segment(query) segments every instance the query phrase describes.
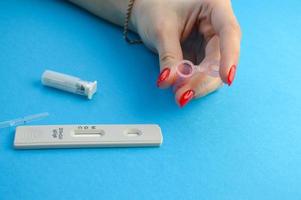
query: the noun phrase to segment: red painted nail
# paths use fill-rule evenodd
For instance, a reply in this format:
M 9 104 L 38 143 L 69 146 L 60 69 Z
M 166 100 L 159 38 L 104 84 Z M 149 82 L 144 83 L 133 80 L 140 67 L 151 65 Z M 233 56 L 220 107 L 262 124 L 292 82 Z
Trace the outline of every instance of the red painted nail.
M 193 90 L 187 90 L 181 97 L 179 101 L 180 107 L 183 107 L 184 106 L 194 97 L 195 93 Z
M 159 86 L 163 81 L 167 79 L 170 73 L 170 69 L 169 68 L 165 68 L 160 74 L 157 80 L 157 86 Z
M 236 71 L 236 65 L 232 65 L 229 71 L 228 76 L 228 81 L 227 79 L 228 82 L 229 87 L 232 83 L 235 77 Z

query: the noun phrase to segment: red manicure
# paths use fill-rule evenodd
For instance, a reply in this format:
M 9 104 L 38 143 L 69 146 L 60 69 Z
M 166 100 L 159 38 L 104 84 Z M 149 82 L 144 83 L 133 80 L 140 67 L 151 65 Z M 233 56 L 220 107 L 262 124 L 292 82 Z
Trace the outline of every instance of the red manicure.
M 180 107 L 183 107 L 184 106 L 194 97 L 195 93 L 193 90 L 187 90 L 181 97 L 179 101 Z
M 163 81 L 167 79 L 170 73 L 170 69 L 169 68 L 165 68 L 160 74 L 157 80 L 157 84 L 158 88 L 159 86 Z
M 229 71 L 228 76 L 228 81 L 227 79 L 228 82 L 229 87 L 232 83 L 235 77 L 236 69 L 236 65 L 232 65 Z

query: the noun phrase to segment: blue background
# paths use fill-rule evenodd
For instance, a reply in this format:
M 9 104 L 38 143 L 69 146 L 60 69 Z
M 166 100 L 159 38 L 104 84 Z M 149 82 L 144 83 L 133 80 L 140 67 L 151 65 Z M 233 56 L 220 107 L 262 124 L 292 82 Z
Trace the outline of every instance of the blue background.
M 183 109 L 178 108 L 174 101 L 172 91 L 158 90 L 155 85 L 158 69 L 158 58 L 143 46 L 129 46 L 122 40 L 122 30 L 93 16 L 74 6 L 62 1 L 53 1 L 0 1 L 0 121 L 6 120 L 46 111 L 50 113 L 50 117 L 32 124 L 107 123 L 156 123 L 161 126 L 164 136 L 164 144 L 159 148 L 119 148 L 95 149 L 39 150 L 17 151 L 13 149 L 14 128 L 0 129 L 0 200 L 27 199 L 254 199 L 301 199 L 301 93 L 300 38 L 301 32 L 300 1 L 263 1 L 259 0 L 247 1 L 234 0 L 233 5 L 243 31 L 243 38 L 240 65 L 235 82 L 231 88 L 225 87 L 210 96 L 193 102 Z M 87 80 L 99 80 L 99 90 L 91 102 L 79 96 L 44 87 L 40 83 L 40 76 L 46 68 L 78 76 Z

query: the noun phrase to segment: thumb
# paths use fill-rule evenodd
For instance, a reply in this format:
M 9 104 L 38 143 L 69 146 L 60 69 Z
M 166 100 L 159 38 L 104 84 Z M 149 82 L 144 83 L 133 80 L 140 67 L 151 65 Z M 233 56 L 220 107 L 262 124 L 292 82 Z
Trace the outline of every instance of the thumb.
M 176 64 L 183 59 L 183 55 L 182 51 L 179 37 L 178 32 L 177 30 L 171 30 L 169 31 L 163 31 L 165 32 L 156 39 L 158 39 L 157 44 L 157 50 L 159 55 L 160 65 L 160 73 L 157 80 L 157 86 L 161 88 L 166 88 L 172 85 L 174 81 L 175 77 L 175 73 L 174 69 L 173 69 Z

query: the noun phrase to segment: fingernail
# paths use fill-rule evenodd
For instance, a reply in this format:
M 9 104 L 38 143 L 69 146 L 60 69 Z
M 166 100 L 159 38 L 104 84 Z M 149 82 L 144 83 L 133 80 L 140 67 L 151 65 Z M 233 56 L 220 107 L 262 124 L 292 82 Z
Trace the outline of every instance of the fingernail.
M 193 90 L 187 90 L 181 97 L 179 101 L 180 107 L 183 107 L 194 97 L 195 93 Z
M 169 68 L 165 68 L 160 74 L 157 80 L 157 86 L 159 86 L 163 81 L 167 79 L 170 73 L 170 69 Z
M 232 65 L 229 71 L 228 76 L 228 81 L 227 79 L 228 82 L 229 87 L 232 83 L 235 77 L 236 71 L 236 65 Z

